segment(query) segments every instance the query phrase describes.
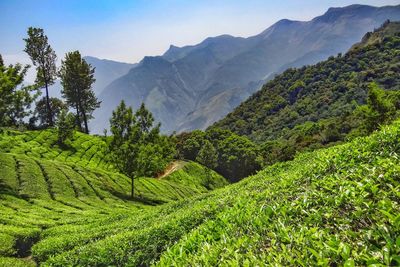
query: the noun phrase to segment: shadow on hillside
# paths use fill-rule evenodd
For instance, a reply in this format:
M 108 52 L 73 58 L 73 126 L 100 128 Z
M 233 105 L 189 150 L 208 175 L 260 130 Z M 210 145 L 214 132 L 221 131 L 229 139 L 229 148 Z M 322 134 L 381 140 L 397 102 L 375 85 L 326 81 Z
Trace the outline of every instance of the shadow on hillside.
M 110 189 L 109 188 L 109 192 L 120 199 L 127 201 L 140 202 L 147 205 L 151 205 L 154 206 L 166 203 L 165 201 L 154 199 L 147 198 L 140 194 L 138 195 L 136 194 L 133 199 L 130 195 L 129 195 Z

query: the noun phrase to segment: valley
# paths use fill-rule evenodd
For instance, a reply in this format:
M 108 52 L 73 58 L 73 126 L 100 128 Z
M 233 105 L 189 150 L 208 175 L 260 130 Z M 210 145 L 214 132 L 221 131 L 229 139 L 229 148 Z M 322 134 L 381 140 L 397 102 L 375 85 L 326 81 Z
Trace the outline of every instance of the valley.
M 180 47 L 172 46 L 161 56 L 146 57 L 136 65 L 84 56 L 77 50 L 66 53 L 59 66 L 51 42 L 42 28 L 28 27 L 25 38 L 25 51 L 37 72 L 35 84 L 26 84 L 27 65 L 7 63 L 0 54 L 0 266 L 352 266 L 400 266 L 400 5 L 376 7 L 358 4 L 329 9 L 326 13 L 309 21 L 281 20 L 260 34 L 246 38 L 223 35 L 206 39 L 199 44 Z M 56 99 L 52 92 L 61 92 Z

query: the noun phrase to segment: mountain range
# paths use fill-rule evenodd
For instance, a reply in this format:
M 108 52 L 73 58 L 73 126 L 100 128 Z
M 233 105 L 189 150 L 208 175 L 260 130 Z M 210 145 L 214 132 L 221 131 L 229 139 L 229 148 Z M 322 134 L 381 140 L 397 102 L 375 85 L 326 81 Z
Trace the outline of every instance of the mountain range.
M 97 70 L 95 90 L 102 103 L 101 108 L 96 111 L 91 126 L 92 132 L 99 133 L 106 128 L 112 111 L 123 98 L 127 104 L 137 108 L 143 101 L 158 121 L 162 123 L 162 131 L 168 133 L 175 131 L 179 132 L 205 128 L 222 118 L 261 87 L 264 83 L 288 68 L 313 64 L 336 54 L 345 52 L 367 32 L 379 27 L 385 20 L 400 20 L 400 5 L 395 6 L 375 7 L 363 5 L 352 5 L 339 8 L 331 8 L 324 14 L 309 21 L 294 21 L 286 19 L 281 20 L 257 35 L 246 38 L 224 35 L 208 38 L 199 44 L 190 46 L 178 47 L 172 45 L 162 56 L 145 57 L 136 65 L 112 62 L 118 65 L 117 69 L 107 61 L 100 61 L 91 57 L 86 58 Z
M 94 77 L 96 80 L 92 87 L 96 95 L 100 95 L 106 86 L 116 79 L 128 73 L 130 69 L 136 66 L 138 64 L 133 64 L 114 61 L 113 60 L 101 59 L 95 57 L 89 56 L 85 56 L 84 59 L 88 63 L 93 67 L 95 67 L 95 73 Z M 51 86 L 50 91 L 51 97 L 56 97 L 61 98 L 61 92 L 62 86 L 60 80 L 56 80 L 54 84 Z

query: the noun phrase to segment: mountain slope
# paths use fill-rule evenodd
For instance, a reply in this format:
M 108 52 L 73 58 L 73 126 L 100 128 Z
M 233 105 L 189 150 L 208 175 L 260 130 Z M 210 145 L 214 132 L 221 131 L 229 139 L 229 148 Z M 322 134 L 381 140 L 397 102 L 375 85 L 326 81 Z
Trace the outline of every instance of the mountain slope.
M 70 179 L 75 179 L 77 172 L 86 172 L 96 185 L 94 191 L 100 191 L 104 190 L 99 185 L 96 177 L 107 177 L 99 179 L 106 187 L 105 191 L 115 192 L 115 198 L 129 199 L 130 189 L 130 182 L 129 178 L 117 172 L 109 160 L 105 139 L 76 132 L 73 138 L 66 147 L 57 145 L 57 135 L 53 130 L 29 131 L 24 132 L 5 130 L 0 134 L 0 151 L 2 157 L 8 158 L 16 174 L 21 166 L 21 161 L 25 160 L 40 173 L 44 173 L 40 177 L 46 177 L 46 172 L 50 174 L 57 183 L 60 175 L 60 168 L 74 171 Z M 196 194 L 206 192 L 211 188 L 217 188 L 226 185 L 227 181 L 221 176 L 213 172 L 209 182 L 203 177 L 206 172 L 205 167 L 193 162 L 188 162 L 186 168 L 180 171 L 185 179 L 181 180 L 173 180 L 176 174 L 172 173 L 161 180 L 143 177 L 135 180 L 135 191 L 138 197 L 138 201 L 142 201 L 146 203 L 161 203 L 184 198 Z M 17 182 L 25 176 L 19 175 L 17 180 L 8 176 L 0 171 L 3 181 L 3 186 L 13 188 L 10 184 L 20 188 L 23 184 Z M 27 180 L 25 187 L 35 187 L 32 181 Z M 23 189 L 10 190 L 16 195 Z M 47 172 L 43 166 L 50 166 L 51 171 Z M 48 194 L 44 192 L 35 190 L 41 194 Z
M 107 86 L 113 81 L 118 78 L 128 73 L 130 69 L 131 69 L 138 64 L 132 64 L 103 59 L 99 59 L 95 57 L 85 56 L 84 59 L 95 68 L 95 78 L 96 80 L 94 84 L 93 89 L 96 95 L 99 95 L 105 88 Z
M 366 34 L 362 42 L 353 46 L 347 54 L 331 57 L 327 60 L 311 66 L 288 70 L 266 83 L 262 89 L 213 126 L 231 130 L 241 135 L 245 135 L 258 142 L 282 140 L 289 141 L 288 147 L 295 148 L 301 146 L 312 146 L 324 144 L 334 141 L 344 140 L 346 135 L 356 126 L 357 120 L 351 118 L 353 112 L 358 105 L 366 103 L 368 88 L 371 82 L 375 82 L 384 89 L 392 91 L 400 90 L 399 66 L 400 62 L 400 22 L 386 23 L 374 32 Z M 316 139 L 320 135 L 330 135 L 329 138 Z
M 191 130 L 198 128 L 203 129 L 224 116 L 245 99 L 257 90 L 267 80 L 288 67 L 298 66 L 315 63 L 328 57 L 347 50 L 367 32 L 379 26 L 387 19 L 400 20 L 400 6 L 376 7 L 354 5 L 346 7 L 329 9 L 324 15 L 307 22 L 282 20 L 258 35 L 247 38 L 237 38 L 227 35 L 209 38 L 197 45 L 179 48 L 172 46 L 162 57 L 145 57 L 139 66 L 109 85 L 99 97 L 103 102 L 102 108 L 96 112 L 93 124 L 96 133 L 107 127 L 111 112 L 122 99 L 135 108 L 143 101 L 162 124 L 162 130 L 166 132 Z
M 136 66 L 136 64 L 125 63 L 109 60 L 103 59 L 99 59 L 95 57 L 85 56 L 84 58 L 91 66 L 95 68 L 95 74 L 94 76 L 96 80 L 92 87 L 97 97 L 103 91 L 105 87 L 109 85 L 114 80 L 128 73 L 130 69 Z M 55 84 L 50 87 L 50 96 L 53 97 L 61 98 L 61 94 L 62 86 L 60 80 L 56 80 Z
M 37 266 L 30 255 L 35 251 L 35 261 L 44 261 L 62 247 L 67 250 L 84 243 L 85 238 L 101 238 L 114 233 L 121 228 L 132 229 L 127 224 L 121 225 L 119 220 L 129 218 L 130 223 L 145 222 L 140 219 L 143 213 L 159 212 L 155 205 L 181 200 L 205 193 L 212 189 L 223 187 L 229 183 L 222 176 L 194 162 L 185 162 L 184 167 L 167 175 L 161 179 L 142 177 L 135 179 L 135 199 L 130 198 L 131 180 L 116 171 L 108 159 L 105 139 L 75 132 L 73 138 L 63 146 L 57 144 L 57 135 L 54 130 L 32 131 L 23 132 L 0 128 L 0 266 Z M 59 235 L 60 231 L 70 233 L 79 228 L 78 235 Z M 38 247 L 34 245 L 45 236 L 50 237 Z M 91 222 L 96 224 L 85 230 L 79 227 Z M 50 230 L 45 234 L 44 229 Z
M 300 155 L 293 161 L 274 165 L 238 183 L 195 198 L 151 208 L 100 217 L 89 217 L 94 220 L 77 222 L 73 225 L 52 225 L 42 232 L 41 239 L 33 247 L 33 257 L 43 266 L 64 266 L 68 265 L 97 266 L 145 266 L 153 264 L 163 266 L 266 265 L 293 265 L 312 266 L 320 264 L 329 265 L 362 265 L 379 264 L 396 266 L 400 263 L 399 218 L 400 207 L 398 189 L 400 121 L 369 137 L 356 139 L 351 143 Z

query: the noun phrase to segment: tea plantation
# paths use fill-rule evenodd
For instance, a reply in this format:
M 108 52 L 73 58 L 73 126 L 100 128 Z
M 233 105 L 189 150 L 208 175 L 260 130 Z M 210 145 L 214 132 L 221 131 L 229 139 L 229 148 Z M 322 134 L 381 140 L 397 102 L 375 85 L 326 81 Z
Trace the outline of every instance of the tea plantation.
M 128 178 L 115 172 L 104 156 L 101 138 L 78 135 L 74 142 L 82 141 L 80 145 L 71 145 L 76 149 L 67 151 L 52 144 L 49 132 L 3 133 L 0 142 L 0 180 L 1 184 L 0 215 L 0 266 L 138 266 L 260 266 L 264 265 L 281 266 L 395 266 L 400 264 L 400 120 L 368 137 L 355 139 L 350 143 L 299 155 L 292 161 L 273 165 L 235 184 L 208 192 L 201 174 L 204 168 L 194 163 L 185 163 L 181 169 L 162 179 L 142 178 L 136 180 L 137 200 L 129 201 L 130 182 Z M 217 174 L 213 174 L 215 182 L 210 188 L 222 187 L 226 182 Z
M 35 265 L 36 257 L 32 257 L 32 245 L 42 239 L 45 231 L 61 227 L 74 227 L 86 225 L 95 232 L 94 225 L 88 226 L 87 222 L 95 222 L 99 225 L 107 225 L 110 231 L 117 231 L 120 219 L 134 217 L 138 220 L 138 215 L 152 209 L 154 205 L 187 198 L 227 184 L 226 180 L 215 172 L 211 172 L 211 180 L 203 166 L 193 162 L 182 162 L 182 168 L 160 179 L 141 177 L 135 180 L 135 201 L 130 200 L 131 182 L 129 178 L 115 171 L 106 156 L 106 145 L 103 138 L 86 135 L 76 132 L 73 139 L 67 147 L 58 147 L 57 136 L 52 130 L 19 132 L 14 130 L 2 129 L 0 136 L 0 244 L 0 266 L 19 265 Z M 104 230 L 91 234 L 81 228 L 80 234 L 92 238 L 105 237 L 111 233 Z M 61 244 L 67 244 L 72 248 L 88 239 L 83 238 L 77 243 L 79 236 L 70 236 L 74 242 L 63 239 Z M 50 246 L 53 250 L 57 247 L 56 242 L 50 241 Z

